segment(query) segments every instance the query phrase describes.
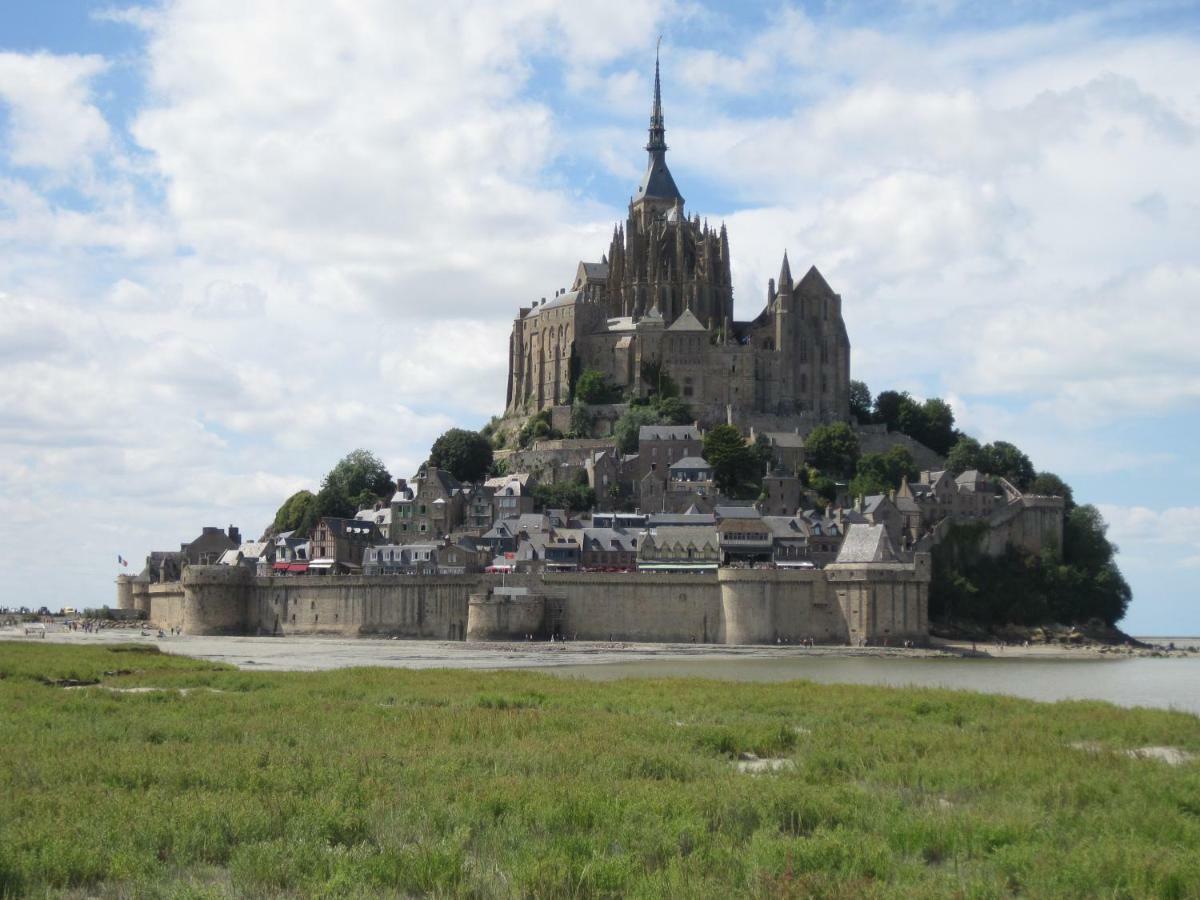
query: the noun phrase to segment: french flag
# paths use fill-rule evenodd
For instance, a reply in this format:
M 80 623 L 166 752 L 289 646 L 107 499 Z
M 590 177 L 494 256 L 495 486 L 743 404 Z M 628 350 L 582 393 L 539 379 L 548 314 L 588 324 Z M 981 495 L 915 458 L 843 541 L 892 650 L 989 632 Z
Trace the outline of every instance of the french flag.
M 129 566 L 128 560 L 124 559 L 122 556 L 118 554 L 117 558 L 120 565 L 127 567 Z

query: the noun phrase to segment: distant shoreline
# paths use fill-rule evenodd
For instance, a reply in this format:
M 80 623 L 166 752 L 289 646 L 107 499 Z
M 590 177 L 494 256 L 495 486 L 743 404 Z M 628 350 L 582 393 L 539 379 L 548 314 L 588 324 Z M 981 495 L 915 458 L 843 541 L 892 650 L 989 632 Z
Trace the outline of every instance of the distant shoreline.
M 592 641 L 474 642 L 331 636 L 274 637 L 169 635 L 158 639 L 156 630 L 144 636 L 139 629 L 123 628 L 90 633 L 50 630 L 45 637 L 26 637 L 20 628 L 0 629 L 0 640 L 32 641 L 90 646 L 124 643 L 154 644 L 165 652 L 203 659 L 223 660 L 248 670 L 306 671 L 369 666 L 419 668 L 494 669 L 564 667 L 634 661 L 820 658 L 959 659 L 1112 660 L 1136 657 L 1196 657 L 1198 652 L 1180 649 L 1174 652 L 1100 645 L 1032 644 L 1028 646 L 931 638 L 927 647 L 820 645 L 808 648 L 797 645 L 730 645 Z

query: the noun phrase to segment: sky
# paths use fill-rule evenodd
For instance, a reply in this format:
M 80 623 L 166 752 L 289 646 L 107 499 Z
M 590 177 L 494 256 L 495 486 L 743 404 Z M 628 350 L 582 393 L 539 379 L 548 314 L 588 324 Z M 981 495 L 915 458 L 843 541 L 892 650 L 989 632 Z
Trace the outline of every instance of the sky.
M 505 406 L 506 337 L 519 307 L 569 284 L 579 259 L 598 260 L 643 171 L 655 47 L 660 34 L 669 163 L 690 211 L 729 227 L 738 317 L 757 315 L 786 248 L 794 272 L 815 264 L 843 299 L 855 376 L 872 387 L 948 398 L 961 428 L 982 440 L 1010 440 L 1101 509 L 1136 598 L 1123 625 L 1134 634 L 1200 634 L 1200 425 L 1200 152 L 1200 4 L 1194 1 L 970 4 L 950 0 L 731 4 L 669 0 L 400 3 L 395 0 L 180 0 L 136 5 L 50 0 L 7 7 L 0 23 L 0 565 L 7 574 L 0 605 L 94 606 L 113 602 L 118 553 L 134 563 L 220 524 L 257 536 L 281 502 L 358 446 L 374 451 L 395 475 L 410 476 L 446 427 L 479 427 Z

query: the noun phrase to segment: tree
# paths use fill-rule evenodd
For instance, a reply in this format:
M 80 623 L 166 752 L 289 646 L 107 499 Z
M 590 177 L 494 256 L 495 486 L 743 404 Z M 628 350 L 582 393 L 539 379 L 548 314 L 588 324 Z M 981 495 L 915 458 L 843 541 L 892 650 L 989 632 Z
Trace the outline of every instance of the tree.
M 899 430 L 900 414 L 901 409 L 906 399 L 911 403 L 911 397 L 907 394 L 889 390 L 882 392 L 876 396 L 874 406 L 874 417 L 876 421 L 885 424 L 889 430 Z
M 618 419 L 614 426 L 613 433 L 620 451 L 627 454 L 636 452 L 638 447 L 638 439 L 640 428 L 644 425 L 650 425 L 659 424 L 659 415 L 657 410 L 648 406 L 632 406 Z
M 837 496 L 838 491 L 836 482 L 816 469 L 809 468 L 805 470 L 806 474 L 805 480 L 809 489 L 825 500 L 827 505 L 833 503 Z
M 586 369 L 579 377 L 575 386 L 574 398 L 576 403 L 581 403 L 585 405 L 595 405 L 613 402 L 613 388 L 608 383 L 603 373 L 595 369 Z
M 317 518 L 326 517 L 349 518 L 353 517 L 359 508 L 347 492 L 342 482 L 335 480 L 331 481 L 327 476 L 324 484 L 316 496 L 314 523 Z
M 753 447 L 751 449 L 756 461 L 760 477 L 769 474 L 776 462 L 774 449 L 769 438 L 760 433 L 756 435 Z
M 1050 472 L 1039 472 L 1029 486 L 1029 493 L 1037 495 L 1062 497 L 1064 501 L 1064 511 L 1069 514 L 1075 507 L 1072 490 L 1068 484 L 1055 474 Z
M 577 401 L 572 407 L 569 425 L 566 437 L 571 438 L 590 438 L 592 429 L 592 417 L 586 406 Z
M 534 490 L 535 506 L 539 509 L 549 508 L 580 512 L 592 509 L 596 504 L 595 490 L 588 486 L 584 475 L 582 481 L 578 479 L 556 484 L 539 484 Z
M 677 397 L 679 392 L 677 386 L 670 376 L 664 364 L 659 360 L 649 360 L 641 364 L 640 373 L 641 381 L 648 386 L 652 395 L 660 398 Z
M 966 435 L 961 435 L 951 448 L 947 456 L 947 466 L 952 475 L 956 476 L 971 469 L 981 469 L 981 446 L 978 440 Z
M 491 442 L 482 433 L 458 428 L 452 428 L 441 435 L 434 443 L 430 451 L 429 464 L 438 468 L 447 470 L 458 480 L 465 483 L 474 483 L 485 477 L 491 466 L 493 457 Z
M 913 480 L 918 476 L 917 468 L 908 449 L 896 444 L 883 454 L 864 454 L 858 461 L 856 473 L 849 486 L 850 495 L 854 497 L 888 493 L 892 490 L 898 488 L 904 478 Z
M 281 505 L 276 514 L 270 530 L 271 534 L 276 535 L 291 531 L 297 531 L 302 534 L 310 530 L 316 519 L 316 496 L 306 488 L 293 494 Z
M 849 387 L 849 402 L 850 412 L 855 418 L 859 424 L 868 424 L 872 418 L 872 396 L 868 386 L 864 382 L 857 380 L 851 380 Z
M 543 437 L 550 438 L 558 436 L 556 431 L 552 428 L 549 410 L 541 410 L 525 422 L 518 433 L 517 440 L 519 448 L 524 449 L 536 440 Z
M 713 467 L 714 481 L 720 492 L 736 496 L 748 482 L 753 480 L 759 465 L 757 456 L 747 444 L 740 431 L 732 425 L 719 425 L 709 430 L 704 437 L 704 458 Z
M 1062 554 L 1064 561 L 1096 572 L 1111 561 L 1118 548 L 1107 539 L 1107 525 L 1098 509 L 1090 504 L 1074 508 L 1064 519 L 1064 526 Z
M 658 424 L 671 425 L 685 425 L 690 424 L 695 420 L 692 411 L 688 405 L 678 397 L 660 397 L 654 405 L 658 415 Z
M 805 458 L 808 463 L 820 471 L 837 479 L 847 479 L 853 476 L 860 453 L 858 438 L 852 429 L 846 423 L 839 423 L 815 427 L 805 440 L 804 445 Z
M 326 475 L 316 499 L 316 516 L 351 517 L 359 509 L 390 497 L 394 490 L 393 478 L 380 460 L 367 450 L 357 449 L 343 457 Z
M 929 398 L 921 405 L 922 425 L 921 433 L 917 434 L 906 432 L 940 455 L 945 456 L 955 443 L 958 434 L 954 428 L 954 417 L 953 410 L 947 402 L 939 398 Z
M 874 411 L 874 420 L 886 424 L 888 429 L 906 434 L 943 456 L 949 452 L 959 435 L 954 428 L 953 410 L 947 402 L 939 398 L 929 398 L 920 404 L 906 392 L 884 391 L 875 398 Z M 852 381 L 852 412 L 854 403 Z
M 983 446 L 980 456 L 980 470 L 995 476 L 1003 477 L 1024 492 L 1032 482 L 1036 473 L 1030 458 L 1011 443 L 999 441 Z

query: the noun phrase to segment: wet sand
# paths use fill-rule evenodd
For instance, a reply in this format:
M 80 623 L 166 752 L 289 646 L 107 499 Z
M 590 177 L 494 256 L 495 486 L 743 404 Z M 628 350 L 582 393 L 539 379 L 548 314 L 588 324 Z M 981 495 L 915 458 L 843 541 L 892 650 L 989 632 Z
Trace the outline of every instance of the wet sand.
M 665 660 L 698 661 L 761 659 L 864 658 L 926 659 L 954 657 L 1064 659 L 1101 659 L 1111 655 L 1089 647 L 1040 646 L 999 648 L 979 643 L 973 653 L 971 643 L 934 640 L 929 648 L 819 646 L 808 648 L 792 645 L 710 645 L 587 641 L 486 643 L 447 641 L 330 637 L 232 637 L 143 635 L 139 629 L 106 629 L 95 633 L 73 632 L 51 625 L 45 638 L 25 636 L 23 629 L 0 629 L 0 639 L 30 640 L 77 644 L 149 643 L 167 652 L 227 663 L 249 670 L 312 671 L 361 666 L 485 669 L 545 668 Z

